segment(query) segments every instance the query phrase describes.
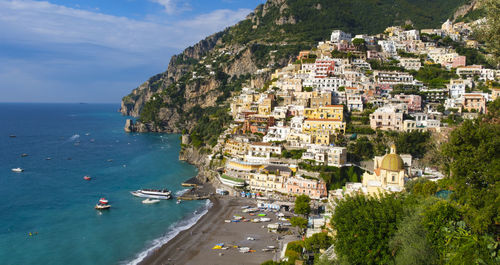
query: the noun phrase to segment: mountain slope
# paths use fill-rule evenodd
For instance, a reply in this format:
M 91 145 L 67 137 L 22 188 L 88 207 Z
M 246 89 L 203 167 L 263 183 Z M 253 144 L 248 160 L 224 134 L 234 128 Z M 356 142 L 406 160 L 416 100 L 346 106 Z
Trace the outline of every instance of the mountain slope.
M 192 138 L 200 141 L 200 145 L 207 144 L 213 145 L 222 128 L 230 119 L 224 114 L 228 107 L 224 103 L 231 93 L 240 89 L 245 84 L 261 88 L 269 78 L 271 72 L 255 73 L 259 69 L 266 67 L 273 69 L 284 65 L 302 49 L 309 49 L 315 42 L 328 38 L 332 29 L 340 29 L 357 34 L 382 32 L 388 26 L 412 23 L 418 28 L 427 28 L 439 26 L 442 22 L 451 17 L 457 8 L 470 0 L 269 0 L 264 4 L 259 6 L 241 22 L 223 31 L 210 36 L 178 55 L 173 56 L 166 71 L 153 77 L 123 98 L 121 112 L 126 115 L 139 116 L 141 121 L 128 129 L 140 131 L 175 132 L 185 131 L 191 133 Z

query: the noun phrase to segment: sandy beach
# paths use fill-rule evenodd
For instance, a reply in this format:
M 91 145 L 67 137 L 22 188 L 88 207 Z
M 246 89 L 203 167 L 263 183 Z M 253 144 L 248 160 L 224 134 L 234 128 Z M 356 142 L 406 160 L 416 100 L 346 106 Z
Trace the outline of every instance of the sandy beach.
M 260 264 L 265 261 L 270 260 L 279 255 L 273 251 L 264 252 L 262 249 L 272 246 L 279 248 L 280 244 L 277 240 L 278 235 L 267 231 L 267 224 L 274 223 L 277 221 L 275 213 L 269 213 L 267 217 L 271 218 L 271 222 L 251 223 L 253 222 L 235 222 L 227 223 L 223 221 L 232 219 L 233 215 L 240 215 L 247 219 L 252 219 L 257 217 L 251 216 L 247 213 L 242 213 L 242 206 L 247 205 L 254 207 L 256 204 L 256 200 L 225 196 L 223 197 L 212 197 L 213 207 L 196 224 L 189 229 L 181 232 L 166 244 L 161 247 L 152 253 L 141 262 L 140 265 L 161 264 L 202 264 L 206 265 L 227 264 Z M 232 246 L 248 247 L 256 252 L 244 253 L 240 253 L 238 248 Z M 223 242 L 229 249 L 212 249 L 215 245 Z M 256 240 L 247 240 L 249 236 Z

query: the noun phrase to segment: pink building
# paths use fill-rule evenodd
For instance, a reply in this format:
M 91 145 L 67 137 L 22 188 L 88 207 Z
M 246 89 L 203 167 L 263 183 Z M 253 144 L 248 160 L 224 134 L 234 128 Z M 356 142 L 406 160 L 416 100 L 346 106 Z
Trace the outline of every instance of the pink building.
M 403 129 L 403 112 L 394 107 L 390 106 L 386 106 L 377 109 L 374 113 L 370 114 L 370 127 L 373 129 L 402 131 Z
M 454 58 L 451 63 L 451 67 L 454 68 L 465 66 L 466 66 L 466 56 L 458 56 Z
M 410 95 L 401 94 L 393 96 L 397 99 L 407 104 L 407 108 L 409 112 L 420 112 L 422 109 L 422 105 L 421 96 L 417 95 Z
M 471 112 L 472 111 L 482 113 L 486 113 L 486 100 L 484 96 L 480 94 L 467 93 L 463 95 L 462 109 L 465 111 Z
M 285 190 L 287 194 L 294 195 L 307 195 L 313 199 L 319 199 L 323 197 L 327 197 L 327 192 L 326 183 L 322 180 L 310 179 L 306 179 L 299 176 L 289 177 L 285 184 Z

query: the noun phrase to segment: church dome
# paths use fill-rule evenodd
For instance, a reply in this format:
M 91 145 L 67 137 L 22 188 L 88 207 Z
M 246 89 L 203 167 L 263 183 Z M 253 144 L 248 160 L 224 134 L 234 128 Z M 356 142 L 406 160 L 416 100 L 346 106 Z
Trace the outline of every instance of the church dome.
M 399 171 L 404 170 L 404 163 L 401 157 L 397 154 L 396 155 L 396 150 L 395 145 L 391 145 L 391 152 L 390 154 L 386 154 L 382 159 L 381 163 L 380 168 L 389 171 Z

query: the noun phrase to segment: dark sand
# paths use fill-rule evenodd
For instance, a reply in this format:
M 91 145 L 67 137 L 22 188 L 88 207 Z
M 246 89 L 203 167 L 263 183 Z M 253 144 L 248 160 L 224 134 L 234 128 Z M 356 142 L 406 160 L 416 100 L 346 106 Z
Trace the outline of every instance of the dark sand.
M 267 217 L 272 218 L 271 222 L 257 223 L 246 222 L 230 223 L 225 223 L 224 220 L 232 219 L 233 215 L 240 215 L 252 219 L 257 217 L 242 213 L 241 206 L 246 205 L 255 206 L 255 200 L 244 199 L 226 196 L 227 197 L 212 197 L 213 206 L 194 226 L 187 230 L 181 232 L 166 244 L 161 247 L 152 253 L 141 262 L 140 265 L 159 264 L 198 264 L 202 265 L 229 264 L 260 264 L 265 261 L 273 259 L 274 256 L 279 255 L 273 251 L 263 252 L 262 249 L 272 246 L 279 248 L 279 243 L 277 240 L 277 234 L 268 232 L 266 228 L 261 227 L 276 222 L 276 215 L 270 212 Z M 251 247 L 249 248 L 257 251 L 253 253 L 240 253 L 238 249 L 231 247 L 226 250 L 213 250 L 212 248 L 219 243 L 223 243 L 227 246 L 236 245 L 242 247 Z M 252 237 L 256 239 L 255 241 L 247 240 L 247 237 Z

